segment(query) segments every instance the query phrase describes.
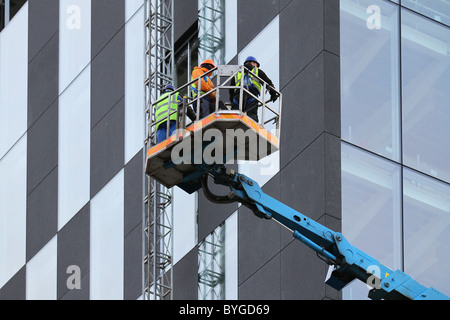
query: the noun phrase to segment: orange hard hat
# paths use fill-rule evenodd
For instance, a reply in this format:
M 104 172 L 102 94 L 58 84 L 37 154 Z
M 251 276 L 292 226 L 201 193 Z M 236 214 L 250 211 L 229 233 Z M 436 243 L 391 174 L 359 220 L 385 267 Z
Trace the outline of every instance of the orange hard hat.
M 212 68 L 215 68 L 215 65 L 212 59 L 205 59 L 207 60 L 203 61 L 201 65 L 208 64 L 212 66 Z

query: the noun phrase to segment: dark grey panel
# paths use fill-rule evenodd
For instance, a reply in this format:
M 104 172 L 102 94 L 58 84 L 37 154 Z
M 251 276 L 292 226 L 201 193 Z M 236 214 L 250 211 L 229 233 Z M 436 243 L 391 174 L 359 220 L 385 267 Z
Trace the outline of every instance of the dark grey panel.
M 325 131 L 339 137 L 341 136 L 341 96 L 340 73 L 340 57 L 325 51 L 323 55 L 324 63 L 324 120 L 325 122 L 324 127 Z
M 340 57 L 340 0 L 324 0 L 323 5 L 324 3 L 324 49 Z
M 124 300 L 136 300 L 142 293 L 143 282 L 142 275 L 142 266 L 143 262 L 142 251 L 142 225 L 138 224 L 133 231 L 132 231 L 125 236 L 124 247 Z
M 121 30 L 94 59 L 91 64 L 91 128 L 94 128 L 97 124 L 120 99 L 124 96 L 125 80 L 125 46 L 124 29 Z
M 242 50 L 260 31 L 264 29 L 270 21 L 278 15 L 279 11 L 279 0 L 264 0 L 263 6 L 261 0 L 246 0 L 244 1 L 238 1 L 238 14 L 237 18 L 238 28 L 238 52 Z
M 26 261 L 28 261 L 45 245 L 52 239 L 57 232 L 58 198 L 58 171 L 56 167 L 27 197 L 26 237 Z
M 0 288 L 0 300 L 26 300 L 26 266 L 23 266 L 4 286 Z
M 336 218 L 340 219 L 342 218 L 341 187 L 341 142 L 340 138 L 330 134 L 325 134 L 325 174 L 325 209 L 326 213 Z M 340 231 L 335 229 L 334 229 L 336 231 Z
M 325 296 L 325 281 L 328 265 L 318 258 L 313 250 L 298 241 L 292 241 L 281 253 L 281 300 L 322 300 Z
M 341 232 L 341 220 L 327 214 L 322 217 L 317 221 L 328 228 L 337 232 Z M 341 300 L 342 299 L 342 295 L 340 291 L 338 291 L 330 286 L 326 285 L 325 286 L 325 299 Z
M 60 298 L 60 300 L 89 300 L 90 284 L 90 280 L 89 273 L 88 273 L 81 278 L 81 286 L 82 290 L 75 290 L 75 289 L 68 291 L 65 295 Z
M 280 14 L 279 26 L 280 30 L 280 87 L 283 88 L 293 78 L 323 50 L 324 44 L 323 29 L 324 31 L 323 20 L 323 0 L 303 0 L 299 1 L 291 1 Z
M 284 167 L 296 156 L 324 131 L 324 65 L 323 53 L 317 57 L 283 89 L 283 106 L 281 136 L 280 161 L 280 166 Z
M 280 237 L 281 227 L 272 221 L 261 219 L 255 216 L 251 210 L 244 206 L 240 206 L 238 218 L 238 253 L 239 265 L 238 284 L 242 284 L 248 278 L 277 254 L 280 250 Z M 280 197 L 280 175 L 275 175 L 263 188 L 264 193 L 276 199 Z
M 80 299 L 89 298 L 89 277 L 90 255 L 90 206 L 88 202 L 58 233 L 57 250 L 57 295 L 58 299 Z M 73 289 L 69 290 L 67 286 L 67 280 L 73 273 L 67 273 L 67 268 L 72 265 L 77 265 L 80 269 L 82 280 L 80 289 Z
M 29 128 L 58 97 L 59 85 L 59 34 L 57 31 L 29 64 L 28 71 L 28 126 Z
M 94 58 L 125 24 L 125 1 L 121 0 L 97 0 L 91 2 L 91 31 L 92 37 L 91 44 L 91 57 Z
M 280 11 L 281 11 L 293 0 L 279 0 L 280 4 L 279 3 Z
M 173 300 L 198 300 L 198 249 L 196 246 L 179 261 L 174 265 L 173 270 Z
M 295 158 L 285 167 L 281 170 L 281 202 L 289 206 L 314 220 L 319 219 L 325 212 L 325 152 L 324 135 L 322 135 L 313 142 L 300 154 Z
M 198 237 L 199 243 L 233 213 L 237 210 L 238 207 L 237 203 L 227 204 L 218 204 L 210 202 L 204 195 L 204 194 L 201 188 L 198 192 Z M 209 186 L 212 192 L 218 195 L 225 195 L 229 193 L 229 189 L 228 187 L 216 185 L 211 178 L 209 181 Z M 237 170 L 237 165 L 227 165 L 227 167 Z
M 186 30 L 190 28 L 193 24 L 197 22 L 198 18 L 198 0 L 174 0 L 174 42 L 178 41 L 180 37 L 184 34 Z
M 280 255 L 278 254 L 274 257 L 258 270 L 249 278 L 239 286 L 238 295 L 239 300 L 280 300 L 281 296 L 280 276 Z
M 283 89 L 283 107 L 281 137 L 281 151 L 280 158 L 281 168 L 286 165 L 324 131 L 340 137 L 340 100 L 339 57 L 324 51 L 318 56 L 299 74 Z
M 36 55 L 55 34 L 59 29 L 59 0 L 28 0 L 28 53 L 28 60 L 31 61 Z
M 144 173 L 143 154 L 143 150 L 140 150 L 126 165 L 124 171 L 124 231 L 125 235 L 132 231 L 136 226 L 142 222 L 143 202 L 143 179 Z
M 91 131 L 91 159 L 90 186 L 91 198 L 95 196 L 107 183 L 111 179 L 120 171 L 124 164 L 124 99 L 122 98 Z
M 58 103 L 56 100 L 50 108 L 46 110 L 42 116 L 29 128 L 27 138 L 27 194 L 31 192 L 58 164 Z

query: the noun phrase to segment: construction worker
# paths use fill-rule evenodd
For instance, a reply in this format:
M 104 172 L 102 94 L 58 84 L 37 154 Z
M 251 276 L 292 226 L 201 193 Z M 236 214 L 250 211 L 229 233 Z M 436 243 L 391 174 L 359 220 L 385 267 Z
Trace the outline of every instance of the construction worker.
M 212 73 L 209 71 L 215 68 L 214 62 L 210 59 L 206 59 L 208 60 L 203 61 L 200 67 L 196 66 L 192 72 L 192 80 L 197 79 L 191 86 L 194 100 L 198 95 L 198 94 L 203 95 L 211 90 L 216 89 L 211 79 Z M 200 113 L 200 119 L 204 118 L 215 110 L 216 98 L 216 93 L 217 92 L 213 91 L 206 96 L 200 99 L 200 106 L 197 106 L 197 102 L 194 102 L 194 107 L 197 114 Z M 200 88 L 198 88 L 199 83 L 198 78 L 201 77 Z
M 248 56 L 244 63 L 244 67 L 249 70 L 258 77 L 258 78 L 254 77 L 250 72 L 245 72 L 243 77 L 240 71 L 230 82 L 230 86 L 241 87 L 241 81 L 244 81 L 244 88 L 251 92 L 254 96 L 259 97 L 262 89 L 262 85 L 259 78 L 265 82 L 269 87 L 268 88 L 272 102 L 274 102 L 278 99 L 278 95 L 274 88 L 272 81 L 268 77 L 263 70 L 260 69 L 260 64 L 254 56 Z M 259 102 L 253 97 L 246 93 L 243 94 L 243 106 L 242 111 L 247 113 L 249 117 L 258 122 L 258 112 Z M 240 94 L 240 90 L 238 88 L 229 90 L 230 101 L 234 110 L 239 109 Z
M 161 96 L 158 100 L 160 100 L 155 107 L 154 113 L 155 115 L 155 121 L 162 120 L 156 124 L 156 128 L 157 144 L 167 139 L 167 123 L 168 125 L 167 116 L 174 111 L 176 112 L 179 107 L 179 104 L 183 102 L 183 100 L 181 96 L 178 92 L 174 92 L 175 90 L 173 85 L 170 84 L 165 87 Z M 172 113 L 169 118 L 169 136 L 171 136 L 176 129 L 177 117 L 177 113 Z

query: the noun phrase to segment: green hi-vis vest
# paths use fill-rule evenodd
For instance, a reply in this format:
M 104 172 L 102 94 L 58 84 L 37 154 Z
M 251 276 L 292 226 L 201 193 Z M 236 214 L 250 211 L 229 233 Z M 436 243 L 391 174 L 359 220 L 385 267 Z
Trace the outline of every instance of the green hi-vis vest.
M 197 97 L 198 91 L 197 87 L 198 83 L 198 79 L 191 85 L 192 91 L 192 95 L 194 99 Z M 200 78 L 204 81 L 208 84 L 208 83 L 212 83 L 212 82 L 211 78 L 207 75 L 204 75 Z M 203 96 L 206 92 L 202 90 L 200 93 L 200 96 Z
M 252 75 L 254 74 L 259 77 L 259 68 L 255 68 L 252 70 L 253 74 L 246 74 L 244 76 L 244 87 L 247 88 L 251 87 L 251 86 L 255 87 L 258 91 L 259 94 L 261 91 L 261 84 L 258 78 L 257 78 Z M 240 72 L 236 74 L 235 79 L 235 83 L 238 88 L 241 84 L 242 76 L 241 72 Z
M 162 120 L 156 124 L 156 130 L 158 130 L 158 127 L 163 123 L 167 121 L 168 114 L 177 111 L 178 107 L 179 93 L 167 92 L 160 97 L 161 101 L 155 106 L 155 121 Z M 177 114 L 175 113 L 170 116 L 170 120 L 177 120 Z M 171 100 L 169 104 L 169 95 L 171 95 Z M 164 99 L 162 98 L 167 97 Z

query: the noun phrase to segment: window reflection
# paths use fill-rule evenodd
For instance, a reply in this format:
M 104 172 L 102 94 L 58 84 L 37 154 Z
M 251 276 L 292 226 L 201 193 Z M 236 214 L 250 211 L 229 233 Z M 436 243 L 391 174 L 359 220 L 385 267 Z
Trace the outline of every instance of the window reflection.
M 238 265 L 237 261 L 238 257 L 237 248 L 237 220 L 238 211 L 236 211 L 223 223 L 219 226 L 199 244 L 198 267 L 198 296 L 199 300 L 233 300 L 238 298 Z
M 200 42 L 199 49 L 199 60 L 203 61 L 206 59 L 211 59 L 218 65 L 225 64 L 225 0 L 199 0 L 198 4 L 199 12 L 198 17 L 199 33 L 198 37 Z
M 450 279 L 448 275 L 450 272 L 450 259 L 448 246 L 450 242 L 450 186 L 446 184 L 408 169 L 404 169 L 404 180 L 403 178 L 404 190 L 403 198 L 404 204 L 405 272 L 423 285 L 429 287 L 433 287 L 447 295 L 450 295 Z
M 450 156 L 450 110 L 447 105 L 450 100 L 450 57 L 448 53 L 448 45 L 450 41 L 450 29 L 403 9 L 402 14 L 402 66 L 403 98 L 402 102 L 403 118 L 403 148 L 404 164 L 435 177 L 450 182 L 450 168 L 448 160 Z
M 399 160 L 400 151 L 399 122 L 399 85 L 398 6 L 387 1 L 373 0 L 341 0 L 341 96 L 342 130 L 341 135 L 344 140 L 394 160 Z M 372 6 L 378 6 L 381 20 L 371 20 L 374 11 L 367 11 Z M 372 23 L 373 27 L 368 27 L 368 22 Z M 381 29 L 374 28 L 377 24 Z
M 244 48 L 238 55 L 238 64 L 243 65 L 247 56 L 253 56 L 257 59 L 261 66 L 260 67 L 272 81 L 276 89 L 279 89 L 279 18 L 278 16 L 268 24 L 264 30 L 259 33 L 257 37 Z M 238 161 L 240 173 L 247 175 L 256 181 L 262 186 L 267 182 L 280 170 L 279 151 L 273 153 L 269 156 L 259 161 Z M 268 103 L 268 105 L 278 113 L 279 103 Z M 268 130 L 275 130 L 275 125 L 269 123 L 264 127 Z M 262 116 L 262 108 L 259 108 L 258 116 L 260 120 Z M 265 120 L 273 116 L 266 113 Z M 268 47 L 267 43 L 272 43 Z
M 394 269 L 401 269 L 401 213 L 400 166 L 345 143 L 342 144 L 342 232 L 352 244 L 373 257 L 385 265 Z M 355 282 L 344 289 L 343 296 L 347 299 L 362 299 L 367 298 L 368 290 L 364 283 Z
M 402 0 L 401 2 L 402 6 L 409 8 L 435 20 L 450 26 L 450 3 L 446 0 Z
M 9 23 L 20 10 L 22 7 L 27 1 L 28 0 L 0 0 L 0 31 Z
M 176 72 L 175 87 L 179 88 L 184 85 L 191 80 L 191 73 L 194 67 L 198 66 L 199 46 L 199 42 L 197 38 L 197 33 L 191 37 L 191 38 L 187 40 L 185 44 L 177 51 L 175 56 Z M 184 95 L 188 94 L 188 88 L 183 89 L 179 92 Z
M 199 244 L 198 267 L 198 296 L 199 300 L 225 300 L 225 223 L 224 223 L 218 227 Z

